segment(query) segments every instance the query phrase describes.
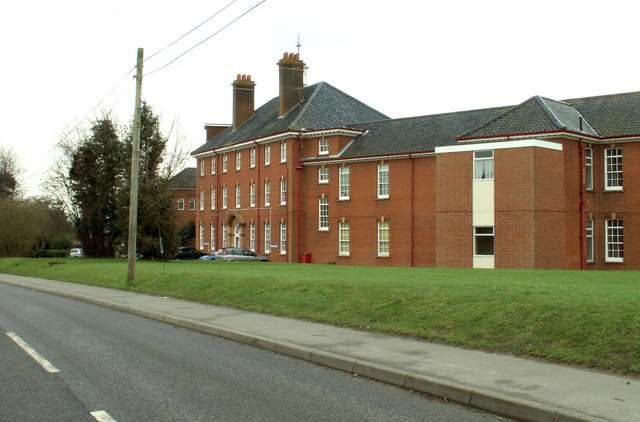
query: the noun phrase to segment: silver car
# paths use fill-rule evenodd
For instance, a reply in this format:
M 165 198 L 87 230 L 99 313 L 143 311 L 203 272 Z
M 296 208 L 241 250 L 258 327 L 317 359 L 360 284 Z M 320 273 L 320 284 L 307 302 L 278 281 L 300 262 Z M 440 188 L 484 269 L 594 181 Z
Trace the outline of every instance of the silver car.
M 267 256 L 258 255 L 251 250 L 246 248 L 234 248 L 228 247 L 219 249 L 215 254 L 215 259 L 225 261 L 250 261 L 269 262 L 270 260 Z

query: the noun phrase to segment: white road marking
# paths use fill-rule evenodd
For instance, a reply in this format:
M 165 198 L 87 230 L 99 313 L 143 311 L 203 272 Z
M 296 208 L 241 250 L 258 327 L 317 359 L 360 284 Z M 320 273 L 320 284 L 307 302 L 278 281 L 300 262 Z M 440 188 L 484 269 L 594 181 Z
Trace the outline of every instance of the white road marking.
M 118 422 L 110 416 L 106 411 L 94 411 L 90 413 L 98 422 Z
M 18 336 L 12 332 L 6 332 L 7 336 L 9 337 L 49 373 L 56 373 L 60 371 L 48 361 L 39 354 Z

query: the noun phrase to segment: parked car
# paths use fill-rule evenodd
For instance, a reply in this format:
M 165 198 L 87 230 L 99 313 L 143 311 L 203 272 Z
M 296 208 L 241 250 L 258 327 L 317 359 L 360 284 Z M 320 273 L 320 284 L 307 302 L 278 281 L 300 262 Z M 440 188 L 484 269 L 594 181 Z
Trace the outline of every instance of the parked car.
M 215 255 L 214 255 L 207 254 L 200 257 L 199 260 L 215 260 Z
M 220 248 L 215 254 L 217 260 L 228 261 L 250 261 L 269 262 L 270 260 L 267 256 L 258 255 L 251 250 L 246 248 Z
M 197 249 L 188 247 L 180 247 L 174 259 L 181 260 L 196 260 L 203 256 L 208 254 Z
M 69 256 L 72 257 L 81 257 L 83 256 L 83 252 L 82 248 L 71 248 Z

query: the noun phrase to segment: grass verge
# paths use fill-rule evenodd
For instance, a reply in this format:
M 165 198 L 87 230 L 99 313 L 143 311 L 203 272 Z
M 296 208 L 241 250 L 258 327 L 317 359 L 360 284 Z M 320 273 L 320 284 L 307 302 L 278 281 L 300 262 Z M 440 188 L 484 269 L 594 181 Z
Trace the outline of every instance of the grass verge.
M 119 260 L 64 259 L 65 265 L 48 265 L 51 259 L 30 259 L 0 258 L 0 272 L 88 284 L 172 297 L 355 328 L 411 336 L 477 349 L 543 358 L 552 361 L 640 376 L 640 272 L 549 271 L 539 270 L 488 270 L 360 267 L 269 263 L 199 262 L 138 262 L 135 286 L 126 284 L 127 262 Z

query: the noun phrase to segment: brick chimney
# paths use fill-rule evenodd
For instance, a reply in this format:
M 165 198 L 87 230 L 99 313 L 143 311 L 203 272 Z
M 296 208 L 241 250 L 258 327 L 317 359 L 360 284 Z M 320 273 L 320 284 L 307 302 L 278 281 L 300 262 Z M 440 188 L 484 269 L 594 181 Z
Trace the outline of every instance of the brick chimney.
M 230 126 L 231 125 L 225 124 L 221 124 L 205 123 L 204 128 L 206 132 L 206 137 L 205 141 L 207 141 L 211 139 L 219 134 Z
M 283 58 L 278 62 L 279 68 L 279 116 L 282 117 L 293 107 L 300 102 L 302 94 L 304 69 L 304 62 L 300 60 L 299 53 L 284 53 Z
M 244 75 L 238 74 L 236 80 L 232 83 L 233 89 L 233 114 L 232 129 L 236 129 L 250 117 L 254 112 L 254 102 L 255 82 L 252 81 L 250 75 Z

